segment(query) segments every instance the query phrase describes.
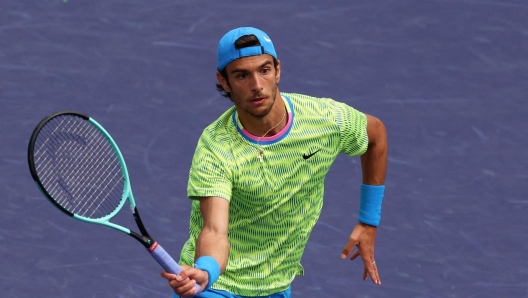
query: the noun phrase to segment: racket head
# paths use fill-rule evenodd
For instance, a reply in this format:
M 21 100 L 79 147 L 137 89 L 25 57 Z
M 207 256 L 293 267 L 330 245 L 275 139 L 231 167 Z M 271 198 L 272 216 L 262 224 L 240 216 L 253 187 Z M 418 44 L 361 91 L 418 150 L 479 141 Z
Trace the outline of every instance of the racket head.
M 77 219 L 89 222 L 114 226 L 109 221 L 123 206 L 128 199 L 132 208 L 136 208 L 131 192 L 128 174 L 124 160 L 116 144 L 106 130 L 94 120 L 85 114 L 73 111 L 61 111 L 53 114 L 43 119 L 36 127 L 32 134 L 28 147 L 28 162 L 31 174 L 38 187 L 48 200 L 61 211 Z

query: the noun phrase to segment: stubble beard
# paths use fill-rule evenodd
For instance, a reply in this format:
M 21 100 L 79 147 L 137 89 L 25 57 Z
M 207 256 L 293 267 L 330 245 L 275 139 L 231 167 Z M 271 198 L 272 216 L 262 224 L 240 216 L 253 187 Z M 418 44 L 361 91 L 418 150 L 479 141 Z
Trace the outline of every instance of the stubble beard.
M 269 114 L 275 103 L 276 96 L 277 92 L 277 85 L 275 85 L 271 92 L 271 96 L 269 98 L 271 101 L 271 105 L 266 109 L 262 111 L 258 111 L 247 108 L 244 104 L 240 104 L 240 100 L 234 99 L 237 97 L 232 93 L 231 95 L 235 104 L 241 108 L 247 113 L 256 118 L 263 118 Z M 259 96 L 263 94 L 258 94 Z

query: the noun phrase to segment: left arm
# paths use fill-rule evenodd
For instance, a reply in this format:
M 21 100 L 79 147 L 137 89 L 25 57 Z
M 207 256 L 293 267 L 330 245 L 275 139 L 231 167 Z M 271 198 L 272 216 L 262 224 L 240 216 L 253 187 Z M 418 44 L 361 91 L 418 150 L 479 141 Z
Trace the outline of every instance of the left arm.
M 386 130 L 384 124 L 377 118 L 367 114 L 367 131 L 369 142 L 367 151 L 360 157 L 361 161 L 363 178 L 363 183 L 369 185 L 384 185 L 387 166 L 388 147 Z
M 382 122 L 374 116 L 366 115 L 367 119 L 368 149 L 361 157 L 362 172 L 363 178 L 362 180 L 363 184 L 371 186 L 384 186 L 387 164 L 388 149 L 386 129 Z M 380 285 L 381 283 L 375 262 L 374 253 L 374 247 L 377 229 L 376 226 L 371 225 L 360 222 L 355 226 L 341 255 L 341 259 L 346 259 L 356 245 L 357 249 L 352 255 L 350 259 L 353 260 L 360 255 L 365 265 L 363 277 L 365 281 L 369 275 L 374 283 Z

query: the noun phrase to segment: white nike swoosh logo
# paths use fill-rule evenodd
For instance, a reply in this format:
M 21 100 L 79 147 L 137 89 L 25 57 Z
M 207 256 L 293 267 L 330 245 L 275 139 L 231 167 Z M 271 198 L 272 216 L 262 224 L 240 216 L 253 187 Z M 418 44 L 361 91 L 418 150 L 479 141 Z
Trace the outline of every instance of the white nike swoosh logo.
M 270 42 L 271 42 L 271 38 L 270 40 L 269 38 L 265 36 L 263 37 L 265 41 Z

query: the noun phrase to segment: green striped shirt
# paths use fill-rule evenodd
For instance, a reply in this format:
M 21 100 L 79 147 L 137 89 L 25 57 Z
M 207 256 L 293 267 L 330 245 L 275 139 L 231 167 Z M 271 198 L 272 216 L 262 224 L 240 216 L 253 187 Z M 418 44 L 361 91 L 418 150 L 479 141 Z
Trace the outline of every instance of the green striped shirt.
M 188 195 L 193 201 L 190 219 L 190 237 L 183 247 L 180 262 L 191 266 L 194 261 L 195 243 L 203 225 L 198 198 L 213 196 L 224 198 L 230 202 L 228 239 L 230 244 L 230 251 L 227 268 L 212 288 L 244 296 L 263 296 L 286 290 L 296 275 L 303 275 L 303 269 L 300 263 L 306 243 L 322 209 L 325 177 L 331 165 L 339 153 L 355 156 L 363 154 L 367 148 L 366 116 L 348 105 L 326 98 L 317 98 L 293 93 L 280 93 L 288 109 L 288 123 L 276 136 L 263 138 L 257 143 L 258 138 L 249 134 L 239 123 L 235 107 L 231 108 L 205 129 L 200 137 L 191 166 L 188 187 Z M 263 163 L 258 160 L 259 148 L 263 148 Z

